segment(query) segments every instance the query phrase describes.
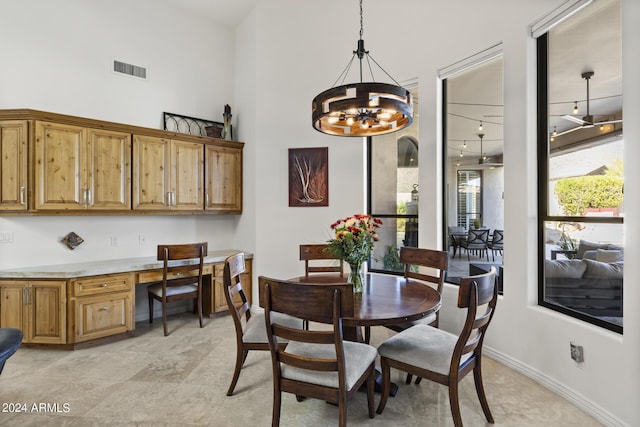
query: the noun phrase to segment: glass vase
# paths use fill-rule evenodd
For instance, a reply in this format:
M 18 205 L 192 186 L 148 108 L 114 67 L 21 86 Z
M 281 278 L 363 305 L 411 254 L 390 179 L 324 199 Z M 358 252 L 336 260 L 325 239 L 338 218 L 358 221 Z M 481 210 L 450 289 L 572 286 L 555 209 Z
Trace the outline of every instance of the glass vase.
M 362 265 L 361 261 L 356 263 L 349 264 L 350 268 L 349 281 L 353 286 L 353 293 L 362 293 L 364 285 L 364 278 L 362 270 Z

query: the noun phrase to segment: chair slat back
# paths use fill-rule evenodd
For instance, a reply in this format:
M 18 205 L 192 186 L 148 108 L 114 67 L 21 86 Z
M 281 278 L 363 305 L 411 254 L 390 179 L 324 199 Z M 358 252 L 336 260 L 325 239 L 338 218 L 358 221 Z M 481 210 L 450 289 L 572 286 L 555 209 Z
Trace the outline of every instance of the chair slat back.
M 250 306 L 241 281 L 241 276 L 246 270 L 243 252 L 227 257 L 225 261 L 223 276 L 223 283 L 225 298 L 229 311 L 233 318 L 237 333 L 241 333 L 243 326 L 242 320 L 248 321 L 251 316 Z
M 327 252 L 328 244 L 304 244 L 299 246 L 300 256 L 300 260 L 305 261 L 305 276 L 308 277 L 309 273 L 317 273 L 336 272 L 340 273 L 340 277 L 344 277 L 344 262 L 339 258 Z M 339 260 L 339 266 L 315 265 L 310 262 L 314 261 L 318 261 L 321 260 Z
M 180 286 L 187 284 L 194 283 L 194 277 L 198 277 L 198 285 L 201 286 L 202 277 L 204 262 L 204 257 L 207 256 L 208 246 L 207 241 L 202 243 L 167 245 L 157 245 L 157 259 L 163 261 L 163 287 Z
M 405 247 L 400 248 L 400 262 L 404 264 L 404 274 L 405 278 L 412 278 L 436 284 L 438 292 L 442 292 L 444 277 L 444 273 L 448 267 L 448 253 L 444 251 L 411 247 Z M 417 272 L 412 270 L 412 266 L 418 266 L 430 268 L 435 270 L 435 275 Z
M 457 307 L 462 308 L 467 308 L 467 314 L 465 322 L 454 350 L 452 362 L 452 367 L 457 367 L 463 355 L 473 351 L 475 357 L 480 354 L 485 333 L 489 325 L 494 313 L 497 299 L 496 271 L 495 267 L 491 267 L 490 271 L 484 274 L 461 278 L 459 288 Z M 485 311 L 478 313 L 478 307 L 486 305 Z
M 321 285 L 304 284 L 282 280 L 268 278 L 261 276 L 259 280 L 259 286 L 263 288 L 267 333 L 271 351 L 276 365 L 284 364 L 303 369 L 322 371 L 339 371 L 340 383 L 344 384 L 344 353 L 342 339 L 342 324 L 343 308 L 353 311 L 353 289 L 351 284 Z M 334 357 L 320 358 L 287 353 L 286 347 L 278 345 L 279 340 L 287 340 L 289 344 L 293 341 L 316 344 L 333 344 L 335 348 Z M 314 322 L 332 324 L 332 329 L 314 330 L 307 330 L 302 327 L 298 329 L 278 324 L 276 319 L 271 314 L 275 312 L 280 313 Z

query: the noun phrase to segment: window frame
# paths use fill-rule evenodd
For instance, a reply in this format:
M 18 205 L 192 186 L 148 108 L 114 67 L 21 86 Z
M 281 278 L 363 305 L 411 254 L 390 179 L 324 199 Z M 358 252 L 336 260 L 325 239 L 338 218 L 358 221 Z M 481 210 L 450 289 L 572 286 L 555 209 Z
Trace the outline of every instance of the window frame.
M 624 217 L 571 216 L 553 216 L 548 214 L 549 203 L 549 168 L 548 113 L 548 52 L 549 40 L 547 31 L 536 39 L 537 66 L 537 139 L 538 203 L 538 305 L 614 332 L 623 334 L 623 327 L 590 315 L 556 304 L 545 301 L 545 276 L 544 272 L 545 256 L 545 223 L 554 221 L 590 223 L 595 224 L 624 224 Z M 624 283 L 622 291 L 624 294 Z

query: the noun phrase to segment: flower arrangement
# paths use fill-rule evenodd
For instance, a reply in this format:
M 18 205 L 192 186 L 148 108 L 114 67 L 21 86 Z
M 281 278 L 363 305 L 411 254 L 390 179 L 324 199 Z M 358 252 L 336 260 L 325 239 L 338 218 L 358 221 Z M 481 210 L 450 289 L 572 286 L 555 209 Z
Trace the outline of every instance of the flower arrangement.
M 361 269 L 362 263 L 366 261 L 372 252 L 374 244 L 378 240 L 377 229 L 382 225 L 382 221 L 369 215 L 359 214 L 339 220 L 330 225 L 336 236 L 328 242 L 327 252 L 343 260 L 349 264 L 351 269 L 350 281 L 354 284 L 354 291 L 360 292 L 363 286 Z

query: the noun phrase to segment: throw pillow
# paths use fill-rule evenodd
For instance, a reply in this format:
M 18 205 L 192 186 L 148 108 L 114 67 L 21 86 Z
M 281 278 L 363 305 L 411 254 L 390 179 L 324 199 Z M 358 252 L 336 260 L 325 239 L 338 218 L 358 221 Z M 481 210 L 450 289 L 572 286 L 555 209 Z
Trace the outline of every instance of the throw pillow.
M 587 250 L 589 251 L 585 251 L 582 257 L 582 259 L 587 259 L 596 260 L 597 254 L 597 250 Z
M 549 278 L 581 278 L 586 271 L 587 267 L 583 260 L 576 259 L 560 260 L 555 260 L 545 259 L 545 276 Z
M 591 250 L 604 249 L 608 249 L 609 245 L 608 243 L 600 243 L 583 240 L 579 240 L 579 245 L 577 251 L 577 258 L 582 259 L 585 252 Z
M 623 262 L 606 263 L 586 259 L 588 260 L 583 260 L 586 264 L 586 271 L 584 275 L 585 278 L 612 279 L 623 279 Z
M 623 255 L 621 251 L 617 250 L 611 250 L 597 249 L 596 256 L 595 260 L 600 262 L 611 263 L 621 261 L 623 260 Z

